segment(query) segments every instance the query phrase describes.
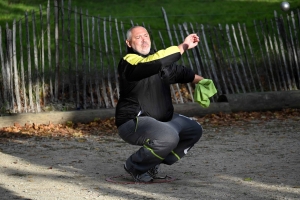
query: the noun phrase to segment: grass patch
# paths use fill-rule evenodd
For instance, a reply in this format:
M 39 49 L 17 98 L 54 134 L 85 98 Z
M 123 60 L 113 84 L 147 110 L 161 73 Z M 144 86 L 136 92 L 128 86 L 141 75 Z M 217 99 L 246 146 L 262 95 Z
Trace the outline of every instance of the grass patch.
M 187 22 L 202 24 L 216 25 L 221 24 L 231 24 L 244 23 L 248 26 L 253 24 L 253 20 L 261 20 L 273 18 L 275 9 L 280 14 L 284 14 L 284 12 L 280 10 L 280 0 L 188 0 L 172 0 L 172 2 L 165 0 L 138 1 L 132 0 L 123 1 L 115 0 L 92 0 L 88 1 L 72 0 L 71 3 L 73 10 L 75 6 L 79 9 L 82 8 L 84 14 L 88 10 L 89 15 L 94 16 L 107 17 L 111 16 L 114 20 L 115 18 L 126 24 L 130 24 L 131 19 L 134 23 L 150 25 L 152 29 L 162 30 L 165 29 L 165 24 L 162 13 L 162 7 L 164 8 L 167 14 L 170 25 L 176 24 L 180 24 Z M 26 11 L 34 10 L 39 12 L 39 5 L 42 5 L 43 10 L 45 11 L 47 6 L 47 1 L 43 0 L 0 0 L 0 10 L 1 14 L 0 19 L 0 24 L 3 28 L 6 22 L 12 22 L 14 18 L 17 20 L 23 18 Z M 291 10 L 297 11 L 300 6 L 300 1 L 296 0 L 290 0 Z M 64 0 L 64 4 L 67 9 L 68 0 Z M 52 8 L 54 4 L 51 0 Z

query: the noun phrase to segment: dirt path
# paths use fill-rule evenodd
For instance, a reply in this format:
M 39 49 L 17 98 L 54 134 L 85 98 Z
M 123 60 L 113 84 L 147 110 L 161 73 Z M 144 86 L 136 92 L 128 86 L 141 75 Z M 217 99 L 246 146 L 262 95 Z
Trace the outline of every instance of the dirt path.
M 0 140 L 0 198 L 4 200 L 19 199 L 54 200 L 99 199 L 111 200 L 120 199 L 151 199 L 155 200 L 202 199 L 265 199 L 300 199 L 300 121 L 272 121 L 268 122 L 254 121 L 245 126 L 227 127 L 205 127 L 204 134 L 200 141 L 189 153 L 184 159 L 171 166 L 162 166 L 162 174 L 167 174 L 177 179 L 173 182 L 156 184 L 117 184 L 106 181 L 107 178 L 126 174 L 122 167 L 125 160 L 137 147 L 126 144 L 116 136 L 108 136 L 102 137 L 90 136 L 82 138 L 62 139 L 53 139 L 37 138 Z

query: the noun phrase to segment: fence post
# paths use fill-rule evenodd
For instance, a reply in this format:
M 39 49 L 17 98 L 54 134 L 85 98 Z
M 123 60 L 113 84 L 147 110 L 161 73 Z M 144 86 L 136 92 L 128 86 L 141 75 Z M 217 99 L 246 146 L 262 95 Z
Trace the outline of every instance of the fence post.
M 98 40 L 99 53 L 100 61 L 100 65 L 102 73 L 101 84 L 101 93 L 103 97 L 105 106 L 107 108 L 109 107 L 109 103 L 107 94 L 106 89 L 106 85 L 104 77 L 105 77 L 105 71 L 103 61 L 103 48 L 101 44 L 100 23 L 100 18 L 98 15 L 97 24 Z
M 25 77 L 24 69 L 23 52 L 23 48 L 22 31 L 22 22 L 20 19 L 19 24 L 19 34 L 20 50 L 20 60 L 21 76 L 22 89 L 23 95 L 23 102 L 24 100 L 23 106 L 23 110 L 26 112 L 28 112 L 27 104 L 28 102 L 27 103 L 26 87 L 25 82 L 26 84 Z
M 263 41 L 265 45 L 266 57 L 267 57 L 266 61 L 269 65 L 270 73 L 271 73 L 271 77 L 269 75 L 268 69 L 266 66 L 265 72 L 266 76 L 265 74 L 266 79 L 268 79 L 268 83 L 269 83 L 270 90 L 272 90 L 272 86 L 271 83 L 272 81 L 275 91 L 277 91 L 277 89 L 273 74 L 272 68 L 269 55 L 270 54 L 269 49 L 266 38 L 266 34 L 264 30 L 264 27 L 262 21 L 260 21 L 261 30 L 263 38 Z M 261 49 L 261 53 L 263 54 L 263 52 Z M 271 79 L 271 82 L 270 80 Z
M 68 73 L 69 90 L 69 99 L 72 103 L 74 100 L 73 94 L 74 90 L 72 78 L 73 74 L 72 69 L 73 62 L 71 58 L 71 28 L 70 30 L 71 22 L 71 0 L 69 0 L 68 5 L 68 23 L 67 32 L 68 50 L 68 67 L 69 75 Z
M 297 89 L 297 84 L 296 84 L 297 82 L 298 81 L 299 86 L 300 84 L 300 75 L 299 70 L 298 57 L 298 53 L 296 52 L 297 44 L 297 39 L 295 39 L 295 42 L 294 42 L 292 30 L 291 27 L 292 29 L 291 25 L 290 20 L 292 20 L 292 23 L 294 24 L 294 18 L 293 13 L 292 11 L 291 17 L 292 19 L 288 16 L 287 17 L 287 21 L 289 29 L 291 45 L 291 52 L 292 50 L 291 54 L 293 54 L 290 56 L 294 58 L 292 60 L 295 62 L 291 62 L 295 64 L 295 69 L 296 67 L 295 73 L 297 73 L 297 76 L 295 76 L 293 73 L 293 77 L 299 77 L 298 78 L 298 80 L 296 81 L 295 82 L 295 89 Z M 294 28 L 294 32 L 296 32 L 295 30 Z
M 58 26 L 59 21 L 58 4 L 58 0 L 54 0 L 55 20 L 55 78 L 54 99 L 56 103 L 58 100 L 58 96 L 59 78 L 60 65 L 59 58 L 59 24 Z
M 52 81 L 53 75 L 52 58 L 51 49 L 51 37 L 50 20 L 50 0 L 48 0 L 47 9 L 47 34 L 48 44 L 47 42 L 48 48 L 48 60 L 49 76 L 49 82 L 50 98 L 52 102 L 54 99 L 53 89 L 53 85 Z
M 83 99 L 83 109 L 86 109 L 87 104 L 86 99 L 86 66 L 86 62 L 85 41 L 84 31 L 83 24 L 83 16 L 82 9 L 80 9 L 80 28 L 81 44 L 82 64 L 81 68 L 82 72 L 81 71 L 82 76 L 83 94 L 82 93 Z
M 61 5 L 60 9 L 61 13 L 60 17 L 61 25 L 61 59 L 60 63 L 61 67 L 60 71 L 61 71 L 59 80 L 61 80 L 61 85 L 62 83 L 61 90 L 61 96 L 62 102 L 65 102 L 66 98 L 65 97 L 66 93 L 65 95 L 66 76 L 66 75 L 64 72 L 66 71 L 65 58 L 65 36 L 64 13 L 64 0 L 61 0 Z
M 35 111 L 33 103 L 32 85 L 32 81 L 31 64 L 31 51 L 30 38 L 28 16 L 27 12 L 26 11 L 25 18 L 26 32 L 26 36 L 27 42 L 26 40 L 27 46 L 27 63 L 28 63 L 27 67 L 28 73 L 28 87 L 29 99 L 29 103 L 30 111 Z
M 94 76 L 91 72 L 91 53 L 90 36 L 89 23 L 89 19 L 88 10 L 86 10 L 86 14 L 87 18 L 86 22 L 87 24 L 86 23 L 87 31 L 87 41 L 88 51 L 87 55 L 88 74 L 89 91 L 90 95 L 90 102 L 92 109 L 94 106 L 94 102 L 93 89 L 92 82 L 94 78 Z
M 275 10 L 274 12 L 276 23 L 277 30 L 279 42 L 281 53 L 283 61 L 283 64 L 285 69 L 285 73 L 287 78 L 288 84 L 289 89 L 292 90 L 291 78 L 289 72 L 288 73 L 287 63 L 284 52 L 284 48 L 282 39 L 283 37 L 281 33 L 281 30 L 279 30 L 284 28 L 282 22 L 282 21 L 278 16 L 277 18 L 277 14 Z
M 113 40 L 112 27 L 112 23 L 111 23 L 112 21 L 110 16 L 109 21 L 109 27 L 110 41 L 110 45 L 111 55 L 113 62 L 113 66 L 115 78 L 116 91 L 117 95 L 116 95 L 118 100 L 119 98 L 119 84 L 118 75 L 116 63 L 115 58 L 113 44 Z M 113 93 L 113 91 L 110 92 Z M 114 103 L 113 104 L 114 106 Z
M 217 88 L 221 88 L 220 85 L 217 75 L 214 64 L 213 65 L 213 61 L 210 51 L 206 37 L 205 30 L 204 32 L 204 27 L 201 23 L 201 27 L 203 38 L 202 37 L 204 45 L 207 52 L 208 58 L 209 64 L 210 62 L 210 67 L 212 71 L 212 74 L 217 86 Z
M 168 20 L 167 15 L 163 7 L 162 6 L 162 11 L 164 19 L 166 25 L 167 31 L 171 45 L 173 45 L 172 35 L 170 29 Z
M 97 103 L 96 107 L 99 108 L 100 108 L 102 104 L 101 99 L 99 83 L 99 77 L 98 73 L 97 66 L 98 65 L 96 52 L 95 37 L 96 32 L 95 29 L 95 19 L 96 18 L 92 17 L 92 41 L 93 59 L 93 72 L 95 79 L 95 89 L 97 97 Z
M 42 7 L 40 4 L 40 15 L 41 31 L 41 71 L 42 87 L 42 94 L 43 106 L 47 105 L 46 104 L 46 100 L 45 83 L 45 73 L 44 75 L 45 67 L 45 60 L 44 56 L 45 52 L 43 51 L 45 51 L 44 44 L 44 35 L 43 18 L 42 11 Z
M 7 42 L 7 52 L 6 56 L 7 56 L 6 62 L 7 66 L 6 64 L 7 78 L 8 76 L 7 82 L 9 87 L 8 91 L 9 99 L 8 105 L 9 103 L 10 112 L 15 112 L 15 109 L 14 104 L 15 106 L 14 91 L 13 77 L 13 52 L 12 35 L 12 31 L 13 30 L 9 29 L 8 22 L 6 25 L 6 30 L 7 38 L 6 36 Z
M 35 74 L 35 97 L 37 113 L 41 111 L 40 102 L 40 98 L 39 93 L 40 95 L 40 88 L 39 90 L 40 85 L 39 74 L 38 54 L 36 36 L 36 27 L 35 14 L 33 11 L 32 15 L 32 19 L 33 19 L 32 23 L 33 27 L 33 38 L 34 52 L 34 56 Z
M 247 43 L 249 47 L 250 54 L 251 56 L 253 66 L 254 64 L 255 73 L 257 78 L 257 82 L 259 83 L 260 88 L 262 92 L 264 91 L 263 87 L 261 83 L 261 81 L 259 77 L 258 71 L 257 70 L 257 66 L 255 60 L 254 54 L 253 52 L 251 43 L 247 33 L 246 26 L 247 25 L 243 24 L 244 31 L 246 36 Z M 253 84 L 255 85 L 255 81 Z
M 228 85 L 227 86 L 226 79 L 228 80 L 228 76 L 226 68 L 224 62 L 224 58 L 222 54 L 222 52 L 220 52 L 221 48 L 220 40 L 218 36 L 217 28 L 216 27 L 212 27 L 212 29 L 210 32 L 211 36 L 210 38 L 212 45 L 212 51 L 215 58 L 216 67 L 217 71 L 217 74 L 221 76 L 220 85 L 219 92 L 222 94 L 228 94 L 229 92 L 228 87 L 232 87 L 232 85 L 230 81 L 228 81 Z M 214 35 L 216 39 L 216 43 L 213 43 L 213 39 L 212 36 Z M 224 83 L 221 83 L 221 79 L 222 81 Z M 227 75 L 224 75 L 225 74 Z
M 276 82 L 279 88 L 280 91 L 281 86 L 280 81 L 280 77 L 279 72 L 278 72 L 280 67 L 278 67 L 278 63 L 276 62 L 274 53 L 275 51 L 274 49 L 272 40 L 270 35 L 273 30 L 274 32 L 273 28 L 272 19 L 271 22 L 271 30 L 268 29 L 268 36 L 267 40 L 269 41 L 270 45 L 270 50 L 269 57 L 273 57 L 273 61 L 274 63 L 271 62 L 271 68 L 274 64 L 276 66 L 274 70 L 272 69 L 274 71 L 274 75 L 276 72 L 277 78 L 277 80 L 274 79 L 275 81 L 274 85 L 275 84 L 276 86 Z
M 20 97 L 19 80 L 19 75 L 17 65 L 16 41 L 16 20 L 13 20 L 12 41 L 13 44 L 12 44 L 13 68 L 14 84 L 15 92 L 15 96 L 16 100 L 17 108 L 18 113 L 21 113 L 21 101 Z
M 235 53 L 233 47 L 233 46 L 230 35 L 229 30 L 229 25 L 226 25 L 226 31 L 229 44 L 229 48 L 231 53 L 232 59 L 233 57 L 236 73 L 238 78 L 240 82 L 240 83 L 243 93 L 246 93 L 246 91 L 242 80 L 240 74 L 238 67 L 236 58 Z
M 234 39 L 235 42 L 238 55 L 238 57 L 242 58 L 240 57 L 242 57 L 241 51 L 239 47 L 240 46 L 238 42 L 235 29 L 234 25 L 231 25 L 232 29 L 232 31 Z M 246 86 L 248 87 L 248 91 L 251 92 L 251 88 L 250 87 L 248 78 L 246 74 L 245 67 L 243 61 L 243 59 L 240 59 L 240 63 L 242 67 L 243 75 L 244 73 L 244 78 L 240 79 L 243 80 L 246 82 Z M 241 36 L 242 38 L 242 35 Z
M 78 29 L 77 16 L 77 8 L 75 7 L 74 17 L 75 21 L 74 27 L 75 31 L 74 30 L 75 43 L 74 48 L 75 46 L 74 52 L 75 50 L 75 71 L 76 81 L 75 79 L 76 87 L 76 109 L 80 109 L 80 100 L 79 95 L 80 91 L 79 80 L 78 61 L 78 37 L 77 33 Z
M 226 41 L 224 42 L 223 43 L 223 48 L 225 49 L 226 59 L 228 63 L 231 74 L 231 80 L 233 80 L 233 85 L 235 87 L 230 87 L 232 88 L 232 93 L 238 92 L 239 90 L 236 78 L 234 74 L 234 72 L 231 61 L 230 62 L 231 58 L 229 54 L 228 49 L 229 48 L 226 48 L 225 44 L 228 43 L 225 37 L 226 31 L 226 29 L 224 34 L 223 27 L 222 28 L 221 24 L 219 24 L 219 28 L 221 35 L 221 37 L 222 41 Z M 228 81 L 230 82 L 230 86 L 232 85 L 231 83 L 232 81 Z M 235 88 L 235 91 L 234 89 Z
M 7 91 L 8 93 L 8 87 L 7 78 L 6 73 L 7 75 L 6 69 L 6 65 L 5 58 L 3 52 L 2 36 L 2 32 L 1 27 L 0 25 L 0 54 L 1 68 L 2 72 L 3 88 L 3 100 L 4 101 L 0 102 L 4 104 L 3 108 L 5 108 L 5 110 L 9 109 L 8 101 L 9 102 Z
M 115 107 L 115 103 L 114 101 L 112 87 L 111 82 L 110 67 L 108 48 L 107 39 L 106 22 L 106 18 L 104 18 L 103 23 L 104 39 L 105 47 L 105 51 L 108 63 L 107 70 L 107 75 L 108 85 L 110 93 L 111 102 L 113 107 Z

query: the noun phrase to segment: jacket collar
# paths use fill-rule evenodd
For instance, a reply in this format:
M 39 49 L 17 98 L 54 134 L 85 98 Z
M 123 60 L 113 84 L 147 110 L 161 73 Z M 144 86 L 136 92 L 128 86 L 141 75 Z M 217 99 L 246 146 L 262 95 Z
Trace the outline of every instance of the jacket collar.
M 127 46 L 127 53 L 130 54 L 130 53 L 133 54 L 131 53 L 139 55 L 143 57 L 148 57 L 146 56 L 151 55 L 155 53 L 155 50 L 151 48 L 149 53 L 147 55 L 143 55 L 134 50 L 134 49 Z

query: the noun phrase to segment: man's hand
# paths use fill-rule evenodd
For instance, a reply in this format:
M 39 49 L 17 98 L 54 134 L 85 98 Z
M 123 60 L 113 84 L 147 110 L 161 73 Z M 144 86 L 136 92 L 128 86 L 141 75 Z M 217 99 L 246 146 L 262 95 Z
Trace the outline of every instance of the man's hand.
M 188 45 L 188 49 L 194 48 L 194 47 L 198 45 L 199 39 L 199 37 L 195 34 L 190 34 L 190 35 L 186 37 L 183 43 Z
M 187 36 L 182 44 L 178 45 L 178 47 L 180 51 L 181 54 L 185 53 L 183 52 L 189 49 L 193 48 L 198 45 L 199 40 L 200 41 L 198 36 L 196 35 L 198 34 L 191 34 Z
M 203 78 L 203 77 L 196 74 L 195 73 L 194 81 L 193 79 L 192 83 L 196 84 L 205 78 Z

